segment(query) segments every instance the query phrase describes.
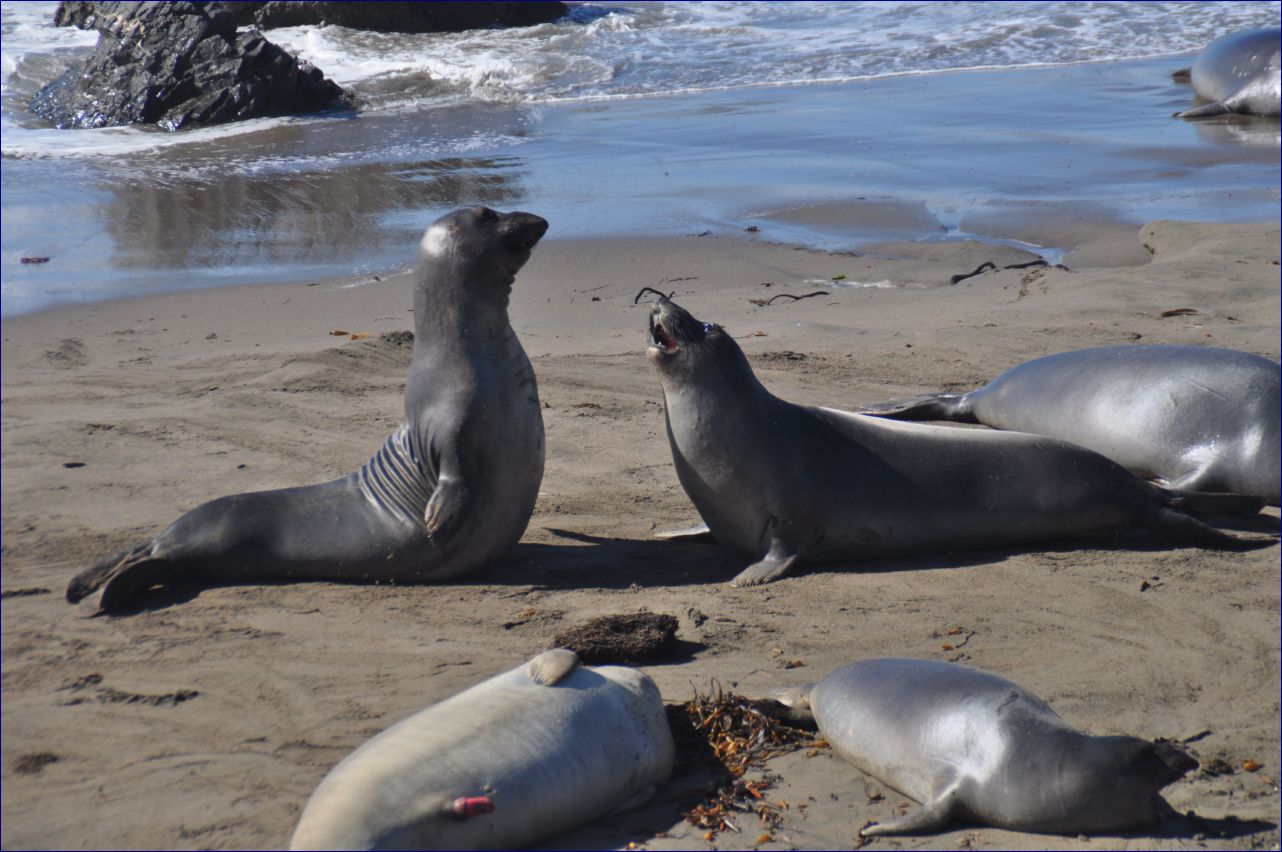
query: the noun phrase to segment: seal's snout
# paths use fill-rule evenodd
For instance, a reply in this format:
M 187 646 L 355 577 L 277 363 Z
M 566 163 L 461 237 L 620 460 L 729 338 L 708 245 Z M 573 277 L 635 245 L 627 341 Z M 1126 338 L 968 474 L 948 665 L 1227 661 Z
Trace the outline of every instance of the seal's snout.
M 539 241 L 548 230 L 549 224 L 545 219 L 534 214 L 522 212 L 514 212 L 507 215 L 507 220 L 504 224 L 505 240 L 511 247 L 525 251 L 531 250 Z
M 677 354 L 689 346 L 704 343 L 709 334 L 720 331 L 720 327 L 713 323 L 704 323 L 696 319 L 683 308 L 661 293 L 645 288 L 638 296 L 647 291 L 656 293 L 660 298 L 652 304 L 649 320 L 649 330 L 650 346 L 648 351 L 652 359 Z

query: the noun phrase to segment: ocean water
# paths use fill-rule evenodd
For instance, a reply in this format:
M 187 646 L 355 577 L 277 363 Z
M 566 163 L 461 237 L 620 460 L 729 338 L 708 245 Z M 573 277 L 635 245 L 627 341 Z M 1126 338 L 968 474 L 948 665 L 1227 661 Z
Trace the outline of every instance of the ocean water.
M 540 213 L 552 222 L 549 240 L 617 234 L 685 234 L 759 227 L 762 236 L 831 248 L 853 248 L 883 239 L 978 239 L 1035 243 L 1053 255 L 1055 239 L 1030 239 L 1018 226 L 1033 207 L 1135 222 L 1164 217 L 1228 221 L 1278 220 L 1278 121 L 1234 119 L 1194 123 L 1171 118 L 1193 95 L 1169 76 L 1211 38 L 1239 28 L 1279 25 L 1280 3 L 1041 2 L 975 3 L 616 2 L 575 4 L 568 19 L 536 27 L 433 35 L 377 34 L 332 27 L 287 28 L 264 33 L 358 95 L 360 110 L 171 133 L 143 128 L 56 130 L 24 111 L 28 98 L 94 45 L 97 34 L 50 26 L 55 3 L 0 3 L 0 159 L 4 227 L 0 231 L 0 292 L 6 317 L 66 303 L 225 283 L 310 279 L 403 267 L 426 223 L 452 208 L 479 203 Z M 855 202 L 882 205 L 887 214 L 857 221 L 808 213 Z

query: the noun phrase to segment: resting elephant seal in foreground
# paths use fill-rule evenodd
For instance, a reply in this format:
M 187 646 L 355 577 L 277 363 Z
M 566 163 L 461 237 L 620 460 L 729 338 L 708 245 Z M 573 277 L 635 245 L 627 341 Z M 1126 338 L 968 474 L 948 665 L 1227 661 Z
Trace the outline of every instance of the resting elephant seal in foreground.
M 1215 547 L 1259 546 L 1273 541 L 1243 542 L 1188 515 L 1189 504 L 1230 511 L 1257 511 L 1261 502 L 1250 498 L 1170 492 L 1149 483 L 1095 452 L 1061 441 L 1027 434 L 898 423 L 827 408 L 801 407 L 776 398 L 759 383 L 737 342 L 716 323 L 702 322 L 661 294 L 651 309 L 649 360 L 657 367 L 663 392 L 668 435 L 678 479 L 715 538 L 753 562 L 733 580 L 738 587 L 774 581 L 799 563 L 960 550 L 1037 542 L 1083 534 L 1148 529 L 1157 540 Z
M 670 776 L 676 751 L 658 689 L 644 673 L 626 667 L 582 667 L 573 651 L 558 648 L 415 714 L 377 735 L 339 763 L 323 780 L 304 807 L 290 849 L 503 849 L 529 845 L 611 813 L 643 805 Z
M 1050 436 L 1094 450 L 1138 474 L 1175 489 L 1234 493 L 1258 497 L 1273 505 L 1279 505 L 1282 389 L 1282 373 L 1277 362 L 1249 353 L 1217 348 L 1180 345 L 1130 345 L 1087 349 L 1045 356 L 1013 367 L 983 387 L 965 394 L 934 393 L 901 403 L 882 403 L 860 412 L 900 420 L 943 420 L 984 424 L 994 428 Z
M 118 609 L 151 585 L 189 581 L 312 580 L 424 582 L 458 576 L 498 558 L 519 540 L 532 514 L 544 467 L 544 430 L 533 369 L 507 318 L 509 295 L 516 275 L 547 228 L 546 221 L 533 214 L 473 208 L 450 213 L 429 226 L 420 244 L 414 274 L 415 342 L 404 396 L 405 420 L 367 464 L 352 474 L 328 483 L 222 497 L 193 509 L 147 543 L 108 557 L 71 580 L 66 597 L 89 615 Z
M 863 828 L 864 836 L 936 832 L 955 819 L 1026 831 L 1076 834 L 1120 831 L 1157 824 L 1165 804 L 1158 792 L 1199 764 L 1173 744 L 1123 736 L 1091 736 L 1068 725 L 1040 698 L 1001 677 L 953 664 L 919 659 L 875 659 L 853 663 L 830 674 L 816 684 L 792 691 L 782 700 L 795 711 L 809 708 L 823 738 L 856 767 L 923 805 L 899 819 Z

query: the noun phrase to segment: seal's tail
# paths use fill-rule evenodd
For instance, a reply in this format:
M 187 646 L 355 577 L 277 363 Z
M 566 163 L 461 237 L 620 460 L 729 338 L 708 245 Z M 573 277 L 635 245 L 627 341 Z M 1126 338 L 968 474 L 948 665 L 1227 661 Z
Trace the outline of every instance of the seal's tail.
M 1163 508 L 1158 510 L 1157 528 L 1178 540 L 1193 545 L 1213 549 L 1247 551 L 1278 544 L 1278 536 L 1251 537 L 1240 537 L 1222 531 L 1196 518 L 1179 508 Z
M 890 419 L 910 421 L 948 421 L 966 423 L 977 423 L 968 398 L 968 394 L 933 393 L 903 401 L 880 403 L 858 409 L 857 413 Z
M 148 543 L 113 554 L 77 575 L 67 584 L 66 597 L 69 603 L 78 604 L 82 615 L 91 616 L 117 609 L 144 589 L 156 584 L 168 566 L 167 560 L 153 556 L 153 543 Z

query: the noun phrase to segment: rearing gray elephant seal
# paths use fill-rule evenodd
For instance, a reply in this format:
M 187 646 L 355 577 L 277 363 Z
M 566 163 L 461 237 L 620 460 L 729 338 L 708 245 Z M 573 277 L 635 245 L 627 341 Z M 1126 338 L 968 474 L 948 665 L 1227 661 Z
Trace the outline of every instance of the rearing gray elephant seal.
M 1277 117 L 1282 109 L 1282 28 L 1263 28 L 1232 33 L 1212 41 L 1199 55 L 1191 69 L 1190 80 L 1197 95 L 1208 102 L 1175 115 L 1187 118 L 1209 116 L 1233 112 Z
M 525 846 L 609 814 L 642 805 L 670 777 L 676 751 L 658 689 L 645 674 L 627 667 L 580 667 L 577 654 L 558 648 L 417 713 L 374 737 L 338 764 L 321 783 L 306 804 L 291 843 L 291 849 L 499 849 Z
M 1041 357 L 1009 369 L 985 386 L 965 394 L 936 393 L 901 403 L 886 403 L 868 407 L 863 413 L 901 420 L 942 420 L 979 423 L 995 428 L 1051 436 L 1095 450 L 1142 476 L 1177 489 L 1235 493 L 1259 497 L 1273 505 L 1279 504 L 1282 390 L 1282 373 L 1278 363 L 1253 354 L 1217 348 L 1173 345 L 1137 345 L 1087 349 Z
M 803 407 L 776 398 L 760 384 L 735 340 L 715 323 L 703 323 L 661 294 L 651 311 L 648 357 L 658 369 L 664 397 L 668 435 L 679 480 L 716 540 L 755 561 L 733 580 L 735 585 L 754 585 L 778 579 L 798 563 L 981 548 L 1140 528 L 1167 540 L 1217 547 L 1252 546 L 1186 515 L 1187 505 L 1259 509 L 1258 500 L 1173 493 L 1152 485 L 1099 454 L 1065 442 L 1032 435 L 890 422 L 832 409 Z
M 923 805 L 901 818 L 863 828 L 864 836 L 919 833 L 943 829 L 953 819 L 969 820 L 1011 829 L 1055 833 L 1099 833 L 1153 825 L 1159 822 L 1164 804 L 1158 792 L 1199 764 L 1171 743 L 1155 743 L 1129 736 L 1093 736 L 1072 728 L 1040 698 L 1001 677 L 949 663 L 915 659 L 879 659 L 857 662 L 834 671 L 811 688 L 802 688 L 798 701 L 809 706 L 823 738 L 856 767 Z
M 405 390 L 405 421 L 365 466 L 345 477 L 324 484 L 228 496 L 208 502 L 185 514 L 152 541 L 103 560 L 71 580 L 66 597 L 89 614 L 114 610 L 151 585 L 194 580 L 304 579 L 417 582 L 438 580 L 462 574 L 493 560 L 518 542 L 532 514 L 544 466 L 544 434 L 534 372 L 507 318 L 509 295 L 516 274 L 548 227 L 544 219 L 524 212 L 501 214 L 483 207 L 449 213 L 429 226 L 420 244 L 415 269 L 415 342 Z

